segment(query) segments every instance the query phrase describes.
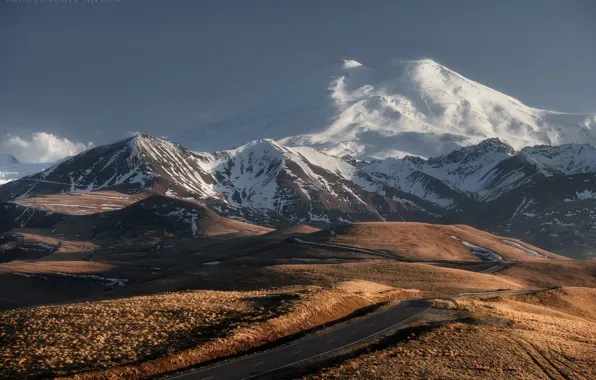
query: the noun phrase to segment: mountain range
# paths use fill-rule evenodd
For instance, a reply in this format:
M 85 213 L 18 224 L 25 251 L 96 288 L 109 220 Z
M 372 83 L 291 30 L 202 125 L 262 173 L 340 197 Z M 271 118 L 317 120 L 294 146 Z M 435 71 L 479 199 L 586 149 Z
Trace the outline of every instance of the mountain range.
M 310 147 L 288 147 L 269 139 L 256 140 L 235 149 L 209 153 L 194 152 L 169 141 L 145 135 L 141 135 L 111 144 L 94 148 L 59 163 L 42 172 L 13 181 L 0 187 L 0 202 L 17 202 L 21 199 L 50 193 L 91 191 L 109 189 L 124 192 L 150 191 L 177 198 L 195 200 L 222 216 L 269 227 L 278 227 L 299 224 L 325 226 L 362 221 L 410 221 L 468 224 L 535 242 L 554 250 L 573 250 L 580 253 L 588 252 L 596 227 L 596 214 L 592 208 L 596 203 L 596 148 L 587 144 L 527 147 L 519 151 L 499 139 L 488 139 L 479 144 L 458 149 L 446 155 L 425 159 L 413 156 L 366 161 L 347 157 L 339 158 Z
M 442 223 L 464 223 L 502 234 L 517 237 L 550 250 L 573 255 L 590 255 L 592 242 L 596 242 L 596 184 L 596 151 L 592 129 L 596 122 L 595 115 L 572 115 L 530 108 L 510 97 L 472 81 L 431 60 L 400 61 L 387 68 L 370 69 L 354 61 L 342 60 L 322 69 L 260 105 L 237 116 L 187 133 L 184 138 L 193 150 L 163 139 L 142 135 L 91 149 L 38 172 L 0 186 L 0 202 L 13 202 L 43 194 L 111 190 L 123 192 L 150 192 L 198 202 L 219 215 L 272 228 L 305 223 L 317 227 L 362 221 L 412 221 Z M 237 144 L 236 148 L 209 153 L 196 151 L 195 147 L 216 148 Z M 14 157 L 5 156 L 0 168 L 20 165 Z M 7 208 L 20 213 L 13 205 Z

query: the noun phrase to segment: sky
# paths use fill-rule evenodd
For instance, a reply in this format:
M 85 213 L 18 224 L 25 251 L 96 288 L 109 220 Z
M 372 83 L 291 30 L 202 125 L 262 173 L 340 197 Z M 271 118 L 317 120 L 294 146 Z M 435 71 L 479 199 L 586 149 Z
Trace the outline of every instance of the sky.
M 469 78 L 506 93 L 533 107 L 579 113 L 596 112 L 596 0 L 452 1 L 426 0 L 411 1 L 291 0 L 200 0 L 99 0 L 95 3 L 79 0 L 64 3 L 47 0 L 0 0 L 0 151 L 12 153 L 24 161 L 46 160 L 119 139 L 138 132 L 170 137 L 233 114 L 258 102 L 290 78 L 298 78 L 342 58 L 354 59 L 370 67 L 386 64 L 393 58 L 430 57 Z

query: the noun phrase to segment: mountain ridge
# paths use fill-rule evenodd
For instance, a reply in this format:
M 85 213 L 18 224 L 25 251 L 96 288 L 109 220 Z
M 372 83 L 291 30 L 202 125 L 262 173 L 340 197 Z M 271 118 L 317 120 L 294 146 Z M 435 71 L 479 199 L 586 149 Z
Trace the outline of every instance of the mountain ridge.
M 176 143 L 141 134 L 109 145 L 97 147 L 65 160 L 42 172 L 0 186 L 0 202 L 17 202 L 21 199 L 47 193 L 113 190 L 124 192 L 152 191 L 182 199 L 192 198 L 222 216 L 269 227 L 280 227 L 299 224 L 308 224 L 319 227 L 362 221 L 415 221 L 437 223 L 462 223 L 510 234 L 513 225 L 522 224 L 515 233 L 529 240 L 528 233 L 553 241 L 560 241 L 560 226 L 568 233 L 571 241 L 563 244 L 579 244 L 580 238 L 570 231 L 582 227 L 588 235 L 596 225 L 596 215 L 589 211 L 596 202 L 596 148 L 585 144 L 569 144 L 556 147 L 544 146 L 528 147 L 518 151 L 500 139 L 488 139 L 475 146 L 464 147 L 445 155 L 426 159 L 414 156 L 369 161 L 336 157 L 311 147 L 287 147 L 271 139 L 256 140 L 234 149 L 208 153 L 191 151 Z M 559 220 L 558 224 L 546 224 L 549 218 Z M 532 220 L 541 220 L 540 224 L 530 227 Z M 544 188 L 549 188 L 550 195 L 542 194 Z
M 568 114 L 529 107 L 512 97 L 489 88 L 429 59 L 396 61 L 392 67 L 370 68 L 353 60 L 340 60 L 296 81 L 288 77 L 285 90 L 244 112 L 187 134 L 184 139 L 191 149 L 174 142 L 146 135 L 140 135 L 88 150 L 74 157 L 68 157 L 42 172 L 0 186 L 0 202 L 17 202 L 21 199 L 49 193 L 113 190 L 124 192 L 150 191 L 182 199 L 193 199 L 221 216 L 270 227 L 282 227 L 300 224 L 324 227 L 345 223 L 372 221 L 414 221 L 432 223 L 462 223 L 528 240 L 545 240 L 551 250 L 566 247 L 586 251 L 586 244 L 596 243 L 596 181 L 596 136 L 592 127 L 596 126 L 596 114 Z

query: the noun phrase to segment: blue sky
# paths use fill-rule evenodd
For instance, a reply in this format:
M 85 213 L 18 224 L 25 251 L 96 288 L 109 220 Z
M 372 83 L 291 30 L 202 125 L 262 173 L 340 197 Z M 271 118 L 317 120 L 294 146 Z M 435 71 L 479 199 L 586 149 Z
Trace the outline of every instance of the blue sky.
M 596 1 L 587 0 L 463 1 L 423 1 L 241 0 L 237 1 L 123 0 L 109 4 L 96 4 L 16 3 L 0 0 L 0 137 L 9 134 L 27 137 L 33 132 L 46 132 L 78 142 L 103 143 L 123 137 L 129 131 L 141 131 L 157 135 L 172 135 L 233 113 L 254 103 L 290 78 L 299 77 L 341 58 L 351 58 L 370 66 L 382 64 L 394 58 L 430 57 L 468 77 L 513 96 L 531 106 L 569 112 L 596 112 Z

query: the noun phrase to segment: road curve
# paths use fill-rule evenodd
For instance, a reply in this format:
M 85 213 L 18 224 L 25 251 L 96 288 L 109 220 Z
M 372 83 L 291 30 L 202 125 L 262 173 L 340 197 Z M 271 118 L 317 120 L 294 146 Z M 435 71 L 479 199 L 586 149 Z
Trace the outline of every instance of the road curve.
M 484 270 L 479 271 L 478 273 L 488 273 L 486 274 L 494 273 L 507 269 L 514 265 L 515 264 L 508 262 L 504 261 L 500 261 L 502 262 L 499 262 L 493 266 Z
M 511 294 L 528 294 L 543 291 L 539 289 L 535 290 L 520 289 L 464 293 L 452 297 L 446 296 L 406 300 L 390 308 L 323 334 L 274 349 L 257 354 L 179 375 L 171 377 L 169 379 L 202 380 L 230 380 L 247 379 L 263 375 L 277 370 L 282 369 L 318 356 L 340 350 L 358 343 L 404 324 L 423 314 L 431 308 L 434 300 L 439 299 L 451 301 L 457 305 L 456 297 L 485 296 Z
M 405 300 L 391 308 L 318 336 L 298 341 L 292 344 L 279 347 L 279 348 L 189 373 L 171 377 L 173 379 L 202 380 L 229 380 L 246 379 L 258 376 L 293 365 L 300 362 L 353 345 L 395 327 L 408 322 L 415 317 L 424 313 L 432 307 L 433 301 L 429 299 Z

